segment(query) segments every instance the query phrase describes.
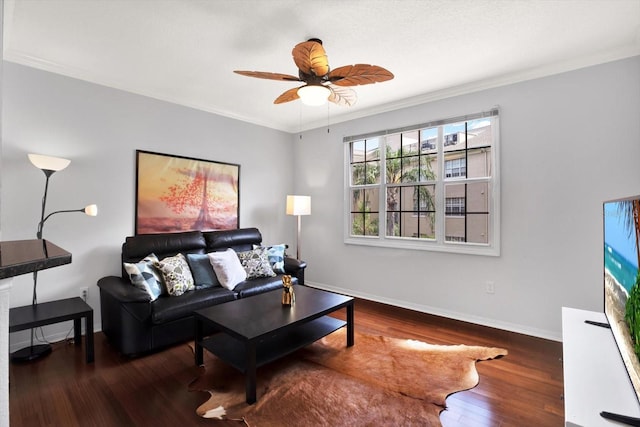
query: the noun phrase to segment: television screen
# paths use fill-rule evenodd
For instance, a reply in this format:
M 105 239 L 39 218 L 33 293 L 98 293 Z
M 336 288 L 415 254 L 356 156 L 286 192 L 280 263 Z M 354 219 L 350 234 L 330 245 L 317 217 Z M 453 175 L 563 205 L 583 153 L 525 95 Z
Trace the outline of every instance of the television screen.
M 640 196 L 630 198 L 610 201 L 604 203 L 603 215 L 604 233 L 604 305 L 605 313 L 637 397 L 640 402 L 640 311 L 639 270 L 640 252 L 639 248 L 640 230 L 639 218 L 640 212 Z M 635 332 L 636 339 L 633 338 Z

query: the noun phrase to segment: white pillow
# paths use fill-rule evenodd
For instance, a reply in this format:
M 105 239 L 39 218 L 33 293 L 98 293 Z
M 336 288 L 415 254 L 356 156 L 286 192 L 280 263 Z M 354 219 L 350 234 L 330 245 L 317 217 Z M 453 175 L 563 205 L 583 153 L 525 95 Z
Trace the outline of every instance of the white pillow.
M 229 248 L 225 251 L 207 253 L 209 260 L 220 283 L 225 289 L 233 290 L 237 284 L 245 280 L 247 276 L 247 274 L 240 261 L 236 253 L 233 249 Z

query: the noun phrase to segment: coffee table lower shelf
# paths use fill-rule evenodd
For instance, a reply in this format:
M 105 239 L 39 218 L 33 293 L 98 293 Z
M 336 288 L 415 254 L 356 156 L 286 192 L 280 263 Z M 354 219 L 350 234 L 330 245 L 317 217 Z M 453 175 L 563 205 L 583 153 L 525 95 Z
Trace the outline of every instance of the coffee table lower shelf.
M 276 333 L 256 342 L 256 368 L 267 364 L 308 345 L 347 325 L 347 322 L 328 316 L 323 316 L 280 334 Z M 200 342 L 201 346 L 217 356 L 243 373 L 247 373 L 246 343 L 224 333 L 218 333 Z

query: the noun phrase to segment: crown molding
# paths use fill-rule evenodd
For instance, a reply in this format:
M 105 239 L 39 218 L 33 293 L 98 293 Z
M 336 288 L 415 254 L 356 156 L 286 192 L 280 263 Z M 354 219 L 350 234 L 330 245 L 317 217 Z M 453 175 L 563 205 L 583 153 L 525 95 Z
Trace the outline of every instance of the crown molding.
M 331 124 L 341 123 L 366 117 L 424 104 L 440 100 L 522 82 L 551 76 L 636 56 L 640 55 L 640 39 L 638 45 L 630 45 L 616 50 L 608 51 L 576 59 L 559 62 L 553 64 L 507 74 L 500 76 L 451 87 L 402 99 L 394 102 L 384 104 L 374 107 L 360 110 L 352 114 L 345 114 L 332 118 Z M 318 120 L 307 124 L 297 131 L 289 129 L 289 132 L 293 133 L 326 127 L 328 123 Z
M 550 76 L 640 55 L 640 39 L 639 42 L 604 52 L 516 72 L 500 76 L 446 88 L 402 99 L 381 105 L 331 117 L 331 125 L 428 103 L 444 99 Z M 171 97 L 138 89 L 105 75 L 98 75 L 87 70 L 71 67 L 32 56 L 15 50 L 7 49 L 4 53 L 4 60 L 49 72 L 93 83 L 99 85 L 167 102 L 237 120 L 293 134 L 320 128 L 327 127 L 327 119 L 309 121 L 304 124 L 300 123 L 293 127 L 255 117 L 249 117 L 209 105 Z
M 290 133 L 294 131 L 283 128 L 280 124 L 267 121 L 254 117 L 248 117 L 200 103 L 186 101 L 182 99 L 175 98 L 162 95 L 148 91 L 144 91 L 131 87 L 125 83 L 117 80 L 105 75 L 97 75 L 86 70 L 67 66 L 19 52 L 19 51 L 8 49 L 4 51 L 4 60 L 10 62 L 67 77 L 118 90 L 189 108 L 198 110 L 228 118 Z

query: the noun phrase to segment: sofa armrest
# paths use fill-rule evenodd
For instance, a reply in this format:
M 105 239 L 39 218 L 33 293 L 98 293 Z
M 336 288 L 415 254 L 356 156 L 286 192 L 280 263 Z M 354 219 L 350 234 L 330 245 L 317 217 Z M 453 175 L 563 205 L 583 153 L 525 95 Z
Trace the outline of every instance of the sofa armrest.
M 284 260 L 284 266 L 286 274 L 289 274 L 296 277 L 298 280 L 298 284 L 304 285 L 304 271 L 307 265 L 305 261 L 299 260 L 295 258 L 285 257 Z
M 107 276 L 98 280 L 97 284 L 103 292 L 105 292 L 115 299 L 122 302 L 150 302 L 151 300 L 150 296 L 142 290 L 137 288 L 127 281 L 117 276 Z
M 285 270 L 293 272 L 302 269 L 306 268 L 307 265 L 305 261 L 299 260 L 295 258 L 287 257 L 284 258 Z

